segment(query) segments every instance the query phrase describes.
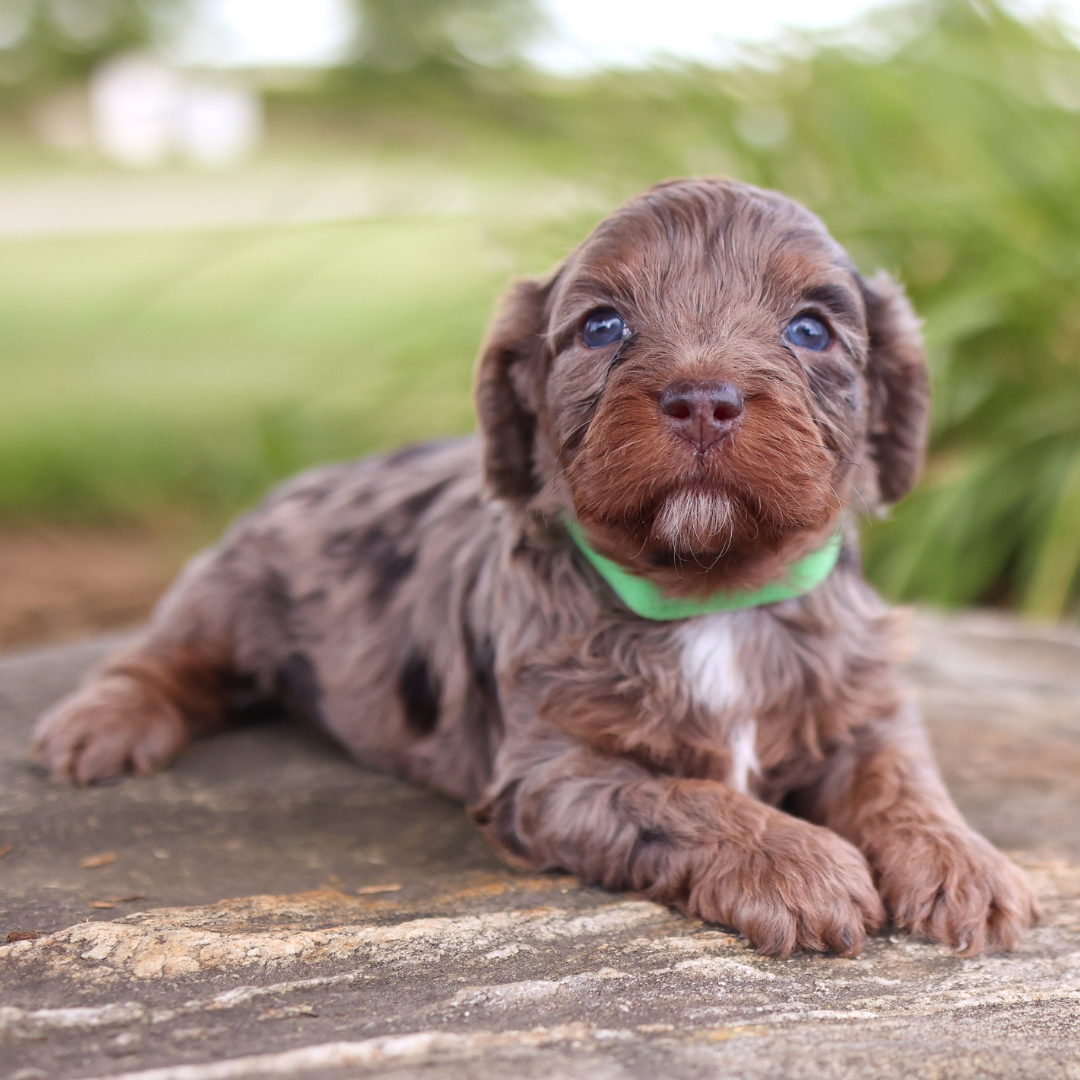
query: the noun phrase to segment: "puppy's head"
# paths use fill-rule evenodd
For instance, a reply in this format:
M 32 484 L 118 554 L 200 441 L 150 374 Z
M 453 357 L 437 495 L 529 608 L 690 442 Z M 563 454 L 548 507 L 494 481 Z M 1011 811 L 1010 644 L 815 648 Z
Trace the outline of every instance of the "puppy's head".
M 477 399 L 489 486 L 495 495 L 548 514 L 564 508 L 575 515 L 598 550 L 677 595 L 706 594 L 720 588 L 752 588 L 776 577 L 788 563 L 825 542 L 846 503 L 874 506 L 898 500 L 911 488 L 920 470 L 927 412 L 926 374 L 917 322 L 900 289 L 884 275 L 865 282 L 816 217 L 784 196 L 725 179 L 695 179 L 659 184 L 606 219 L 549 278 L 515 284 L 491 327 L 478 370 Z

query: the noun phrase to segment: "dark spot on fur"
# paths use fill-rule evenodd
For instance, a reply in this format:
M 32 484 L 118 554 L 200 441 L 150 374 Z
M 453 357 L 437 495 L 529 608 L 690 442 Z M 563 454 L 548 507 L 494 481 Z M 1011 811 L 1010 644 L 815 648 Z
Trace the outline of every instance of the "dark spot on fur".
M 409 463 L 428 456 L 440 449 L 446 444 L 442 441 L 427 442 L 409 445 L 387 456 L 384 461 L 387 466 L 394 467 Z
M 262 615 L 276 626 L 283 629 L 288 627 L 294 604 L 287 579 L 279 571 L 271 570 L 265 575 L 258 593 Z
M 399 546 L 397 539 L 386 534 L 381 526 L 375 525 L 361 537 L 361 544 L 366 554 L 366 559 L 372 569 L 374 580 L 368 596 L 371 602 L 382 607 L 392 600 L 404 580 L 412 571 L 415 565 L 417 553 L 413 547 L 403 551 Z
M 287 709 L 319 724 L 323 724 L 321 704 L 322 700 L 322 693 L 314 663 L 305 653 L 294 651 L 288 655 L 278 668 L 276 679 L 276 691 L 278 697 Z
M 426 657 L 415 649 L 406 660 L 399 675 L 398 688 L 408 726 L 416 735 L 423 737 L 431 734 L 438 724 L 440 708 L 439 698 L 440 690 L 431 672 Z
M 645 861 L 650 865 L 654 865 L 657 858 L 663 858 L 665 850 L 670 842 L 669 836 L 661 830 L 641 826 L 635 839 L 628 858 L 628 865 L 631 869 L 640 861 Z
M 493 696 L 496 692 L 496 687 L 494 670 L 495 664 L 495 653 L 491 638 L 486 636 L 478 641 L 473 640 L 470 633 L 466 641 L 467 661 L 473 684 L 484 696 Z
M 462 730 L 466 733 L 469 744 L 473 748 L 469 768 L 477 792 L 481 791 L 490 776 L 495 744 L 503 729 L 503 725 L 494 668 L 495 656 L 491 640 L 486 636 L 476 641 L 467 623 L 461 628 L 469 679 L 461 713 Z
M 340 530 L 330 535 L 323 544 L 323 555 L 340 563 L 343 574 L 349 575 L 361 569 L 369 570 L 373 578 L 368 599 L 382 608 L 395 596 L 402 582 L 413 571 L 417 555 L 416 548 L 404 546 L 400 537 L 390 534 L 383 523 L 376 523 L 359 534 L 351 530 Z
M 322 554 L 328 558 L 335 559 L 357 559 L 363 554 L 357 551 L 357 535 L 354 529 L 345 529 L 332 532 L 327 536 L 322 545 Z
M 408 497 L 400 504 L 402 509 L 412 518 L 418 518 L 425 512 L 451 483 L 451 479 L 447 478 L 427 488 Z
M 339 562 L 343 572 L 347 575 L 366 568 L 373 577 L 368 599 L 375 605 L 383 608 L 393 599 L 405 578 L 413 572 L 417 557 L 416 545 L 419 539 L 416 521 L 439 497 L 452 482 L 448 477 L 405 498 L 376 522 L 360 533 L 347 529 L 333 532 L 323 544 L 323 554 Z
M 328 481 L 299 488 L 288 493 L 284 498 L 283 502 L 297 503 L 309 507 L 318 505 L 326 499 L 334 489 L 334 485 Z
M 338 466 L 319 469 L 308 474 L 297 476 L 282 489 L 272 492 L 263 505 L 269 507 L 277 505 L 291 505 L 305 507 L 314 507 L 324 502 L 332 495 L 340 491 L 347 467 Z

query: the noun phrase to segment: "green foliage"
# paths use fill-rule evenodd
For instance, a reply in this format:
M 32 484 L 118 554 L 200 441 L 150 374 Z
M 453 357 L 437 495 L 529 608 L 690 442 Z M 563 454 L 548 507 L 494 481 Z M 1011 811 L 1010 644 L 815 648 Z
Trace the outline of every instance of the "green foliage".
M 190 6 L 191 0 L 0 0 L 0 89 L 6 97 L 22 97 L 83 77 L 103 59 L 120 50 L 144 45 L 178 25 Z
M 363 62 L 331 77 L 322 91 L 277 98 L 274 116 L 310 132 L 320 125 L 340 142 L 452 170 L 482 187 L 557 176 L 574 192 L 579 211 L 554 225 L 492 223 L 485 214 L 450 222 L 400 220 L 320 229 L 147 240 L 42 241 L 0 245 L 0 324 L 10 348 L 0 363 L 0 511 L 55 512 L 55 508 L 141 512 L 154 500 L 179 497 L 230 509 L 294 465 L 468 426 L 468 363 L 507 265 L 543 270 L 606 209 L 665 175 L 719 171 L 786 191 L 815 209 L 865 272 L 884 266 L 902 278 L 926 323 L 935 395 L 933 442 L 925 481 L 889 520 L 868 526 L 865 545 L 870 574 L 890 596 L 954 604 L 998 601 L 1044 617 L 1077 612 L 1080 588 L 1080 49 L 1054 22 L 1022 22 L 991 0 L 926 0 L 880 14 L 857 34 L 793 41 L 786 53 L 762 53 L 724 71 L 689 65 L 558 80 L 509 63 L 494 67 L 461 59 L 438 26 L 454 4 L 366 0 L 385 17 L 382 41 L 413 32 L 415 64 Z M 486 0 L 461 0 L 462 10 L 489 11 Z M 301 280 L 306 272 L 329 284 L 325 293 Z
M 30 96 L 50 87 L 85 77 L 100 61 L 123 49 L 166 44 L 175 39 L 206 5 L 198 0 L 0 0 L 0 87 L 8 98 Z M 335 75 L 342 86 L 372 70 L 384 73 L 446 68 L 467 71 L 478 66 L 496 67 L 517 64 L 523 44 L 546 24 L 536 0 L 351 0 L 357 9 L 360 31 L 349 59 Z
M 426 62 L 500 65 L 516 59 L 524 42 L 534 34 L 543 21 L 536 0 L 354 0 L 359 10 L 361 32 L 353 64 L 393 71 L 411 70 Z
M 493 294 L 504 276 L 503 256 L 474 221 L 388 220 L 368 223 L 152 237 L 51 239 L 0 243 L 0 332 L 6 344 L 0 360 L 0 509 L 9 516 L 77 519 L 152 515 L 178 503 L 219 516 L 235 513 L 275 481 L 313 462 L 344 458 L 418 439 L 466 432 L 472 425 L 469 388 L 472 360 Z

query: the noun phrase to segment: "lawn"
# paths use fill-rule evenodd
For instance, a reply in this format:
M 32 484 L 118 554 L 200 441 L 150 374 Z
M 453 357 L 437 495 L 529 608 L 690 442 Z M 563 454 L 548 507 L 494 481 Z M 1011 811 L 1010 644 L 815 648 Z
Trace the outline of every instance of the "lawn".
M 0 358 L 0 516 L 76 519 L 153 515 L 159 508 L 187 502 L 206 512 L 233 513 L 274 480 L 306 464 L 471 429 L 470 372 L 485 322 L 516 258 L 477 220 L 467 218 L 412 218 L 238 231 L 6 241 L 0 244 L 0 331 L 7 346 Z

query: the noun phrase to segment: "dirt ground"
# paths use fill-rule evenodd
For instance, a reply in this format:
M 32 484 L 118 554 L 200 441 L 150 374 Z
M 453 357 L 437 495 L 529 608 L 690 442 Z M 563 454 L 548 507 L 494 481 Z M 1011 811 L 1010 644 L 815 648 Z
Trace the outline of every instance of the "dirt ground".
M 0 649 L 71 639 L 93 632 L 141 623 L 189 555 L 202 545 L 189 526 L 101 528 L 65 528 L 41 525 L 0 528 Z

